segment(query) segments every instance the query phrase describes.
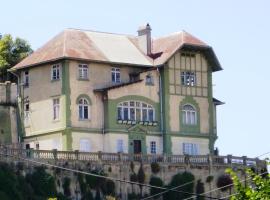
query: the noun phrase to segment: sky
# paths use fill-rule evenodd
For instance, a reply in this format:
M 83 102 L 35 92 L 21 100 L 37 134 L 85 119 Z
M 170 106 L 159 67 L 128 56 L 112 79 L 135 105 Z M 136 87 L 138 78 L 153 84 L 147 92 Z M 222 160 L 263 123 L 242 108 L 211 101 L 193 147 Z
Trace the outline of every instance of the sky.
M 255 157 L 270 151 L 270 136 L 269 132 L 270 120 L 270 68 L 269 64 L 270 52 L 270 1 L 266 0 L 202 0 L 139 0 L 135 1 L 119 0 L 100 0 L 96 1 L 88 0 L 48 0 L 44 1 L 30 0 L 19 1 L 15 0 L 0 0 L 0 33 L 4 34 L 8 33 L 25 39 L 29 42 L 34 50 L 40 47 L 59 32 L 66 28 L 74 28 L 103 31 L 116 33 L 137 34 L 137 28 L 146 23 L 151 23 L 153 38 L 179 31 L 184 30 L 192 34 L 212 46 L 224 70 L 213 74 L 213 86 L 214 96 L 227 104 L 218 107 L 218 138 L 216 145 L 222 155 L 231 154 L 241 156 Z

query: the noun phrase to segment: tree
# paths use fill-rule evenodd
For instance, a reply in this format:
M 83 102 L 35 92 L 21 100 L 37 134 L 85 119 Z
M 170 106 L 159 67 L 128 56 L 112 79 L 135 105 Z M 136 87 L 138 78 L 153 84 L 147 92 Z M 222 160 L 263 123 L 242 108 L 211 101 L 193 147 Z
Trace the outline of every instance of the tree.
M 150 180 L 149 184 L 154 186 L 163 187 L 164 184 L 162 180 L 158 177 L 154 176 L 152 176 Z M 150 191 L 151 196 L 162 192 L 163 190 L 155 188 L 151 188 Z M 155 196 L 154 199 L 156 199 L 160 198 L 160 196 Z
M 13 81 L 15 78 L 12 76 L 9 77 L 7 70 L 14 66 L 22 60 L 33 52 L 30 46 L 26 40 L 20 38 L 16 38 L 14 41 L 10 34 L 8 34 L 0 37 L 0 81 L 4 81 L 9 80 Z
M 179 193 L 171 191 L 165 194 L 165 199 L 172 200 L 184 199 L 192 196 L 191 195 L 194 191 L 194 182 L 193 182 L 195 178 L 193 174 L 189 172 L 185 172 L 183 173 L 179 173 L 173 176 L 171 181 L 169 185 L 168 184 L 168 188 L 173 188 L 190 182 L 190 184 L 185 185 L 180 188 L 177 189 L 177 190 L 186 192 L 188 193 Z M 189 193 L 191 194 L 186 194 Z
M 199 194 L 203 194 L 205 190 L 204 189 L 204 184 L 200 179 L 197 181 L 196 190 L 196 194 L 201 195 Z M 198 196 L 197 195 L 196 200 L 204 200 L 205 199 L 204 196 Z
M 235 193 L 235 195 L 231 196 L 231 200 L 243 200 L 241 199 L 250 200 L 269 200 L 270 198 L 270 177 L 268 173 L 267 176 L 259 175 L 258 175 L 251 170 L 252 169 L 247 169 L 246 172 L 249 178 L 250 176 L 251 178 L 249 184 L 245 186 L 245 184 L 239 180 L 239 179 L 235 172 L 234 172 L 230 169 L 229 169 L 225 172 L 229 173 L 233 181 Z
M 137 179 L 138 177 L 138 181 L 140 184 L 144 184 L 145 182 L 145 173 L 143 167 L 143 165 L 141 164 L 138 172 Z M 142 197 L 142 190 L 143 186 L 141 185 L 139 185 L 140 189 L 140 197 Z

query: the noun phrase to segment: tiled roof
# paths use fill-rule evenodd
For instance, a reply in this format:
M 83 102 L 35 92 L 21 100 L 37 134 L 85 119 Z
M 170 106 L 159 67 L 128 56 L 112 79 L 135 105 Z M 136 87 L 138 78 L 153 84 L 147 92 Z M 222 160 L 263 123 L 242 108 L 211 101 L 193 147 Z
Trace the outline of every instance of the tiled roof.
M 66 29 L 48 42 L 42 47 L 37 50 L 11 69 L 14 70 L 37 65 L 66 58 L 102 62 L 135 65 L 145 67 L 150 67 L 162 65 L 180 48 L 187 44 L 195 47 L 200 47 L 211 48 L 211 47 L 188 33 L 184 31 L 172 34 L 168 36 L 155 39 L 152 42 L 152 55 L 148 56 L 140 49 L 137 36 L 124 35 L 92 31 L 72 29 Z M 218 61 L 215 63 L 219 64 Z

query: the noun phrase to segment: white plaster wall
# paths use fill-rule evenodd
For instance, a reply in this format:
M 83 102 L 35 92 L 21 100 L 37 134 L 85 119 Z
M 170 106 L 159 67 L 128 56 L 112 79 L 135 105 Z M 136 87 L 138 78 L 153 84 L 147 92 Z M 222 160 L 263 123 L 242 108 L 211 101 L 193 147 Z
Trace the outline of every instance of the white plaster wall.
M 150 149 L 150 143 L 151 141 L 155 141 L 156 143 L 156 148 L 157 154 L 162 154 L 163 152 L 163 140 L 161 136 L 146 136 L 146 148 L 147 154 L 151 154 Z
M 75 150 L 80 150 L 80 139 L 86 139 L 90 141 L 90 151 L 93 152 L 103 151 L 103 137 L 105 137 L 101 134 L 91 133 L 75 132 L 72 132 L 72 149 Z
M 129 146 L 128 141 L 128 134 L 123 134 L 111 133 L 107 133 L 105 134 L 104 143 L 104 152 L 118 153 L 117 152 L 117 140 L 123 139 L 123 147 L 124 153 L 128 153 Z
M 36 144 L 39 144 L 39 149 L 42 150 L 51 150 L 56 148 L 58 150 L 63 150 L 63 144 L 62 137 L 62 133 L 56 133 L 58 134 L 54 134 L 43 136 L 39 136 L 23 140 L 25 144 L 30 144 L 30 148 L 32 148 L 36 149 Z
M 190 143 L 197 144 L 199 149 L 199 155 L 205 155 L 209 154 L 209 140 L 207 139 L 200 138 L 196 138 L 178 137 L 171 137 L 172 147 L 172 154 L 175 155 L 182 155 L 183 153 L 183 143 Z

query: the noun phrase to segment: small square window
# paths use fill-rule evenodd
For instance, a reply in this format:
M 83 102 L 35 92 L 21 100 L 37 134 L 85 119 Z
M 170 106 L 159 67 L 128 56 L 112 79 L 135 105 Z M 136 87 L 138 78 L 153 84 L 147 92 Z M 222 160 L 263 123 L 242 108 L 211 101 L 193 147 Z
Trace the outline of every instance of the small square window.
M 196 74 L 195 72 L 185 71 L 183 72 L 181 72 L 181 81 L 182 85 L 189 86 L 195 86 L 196 84 Z

